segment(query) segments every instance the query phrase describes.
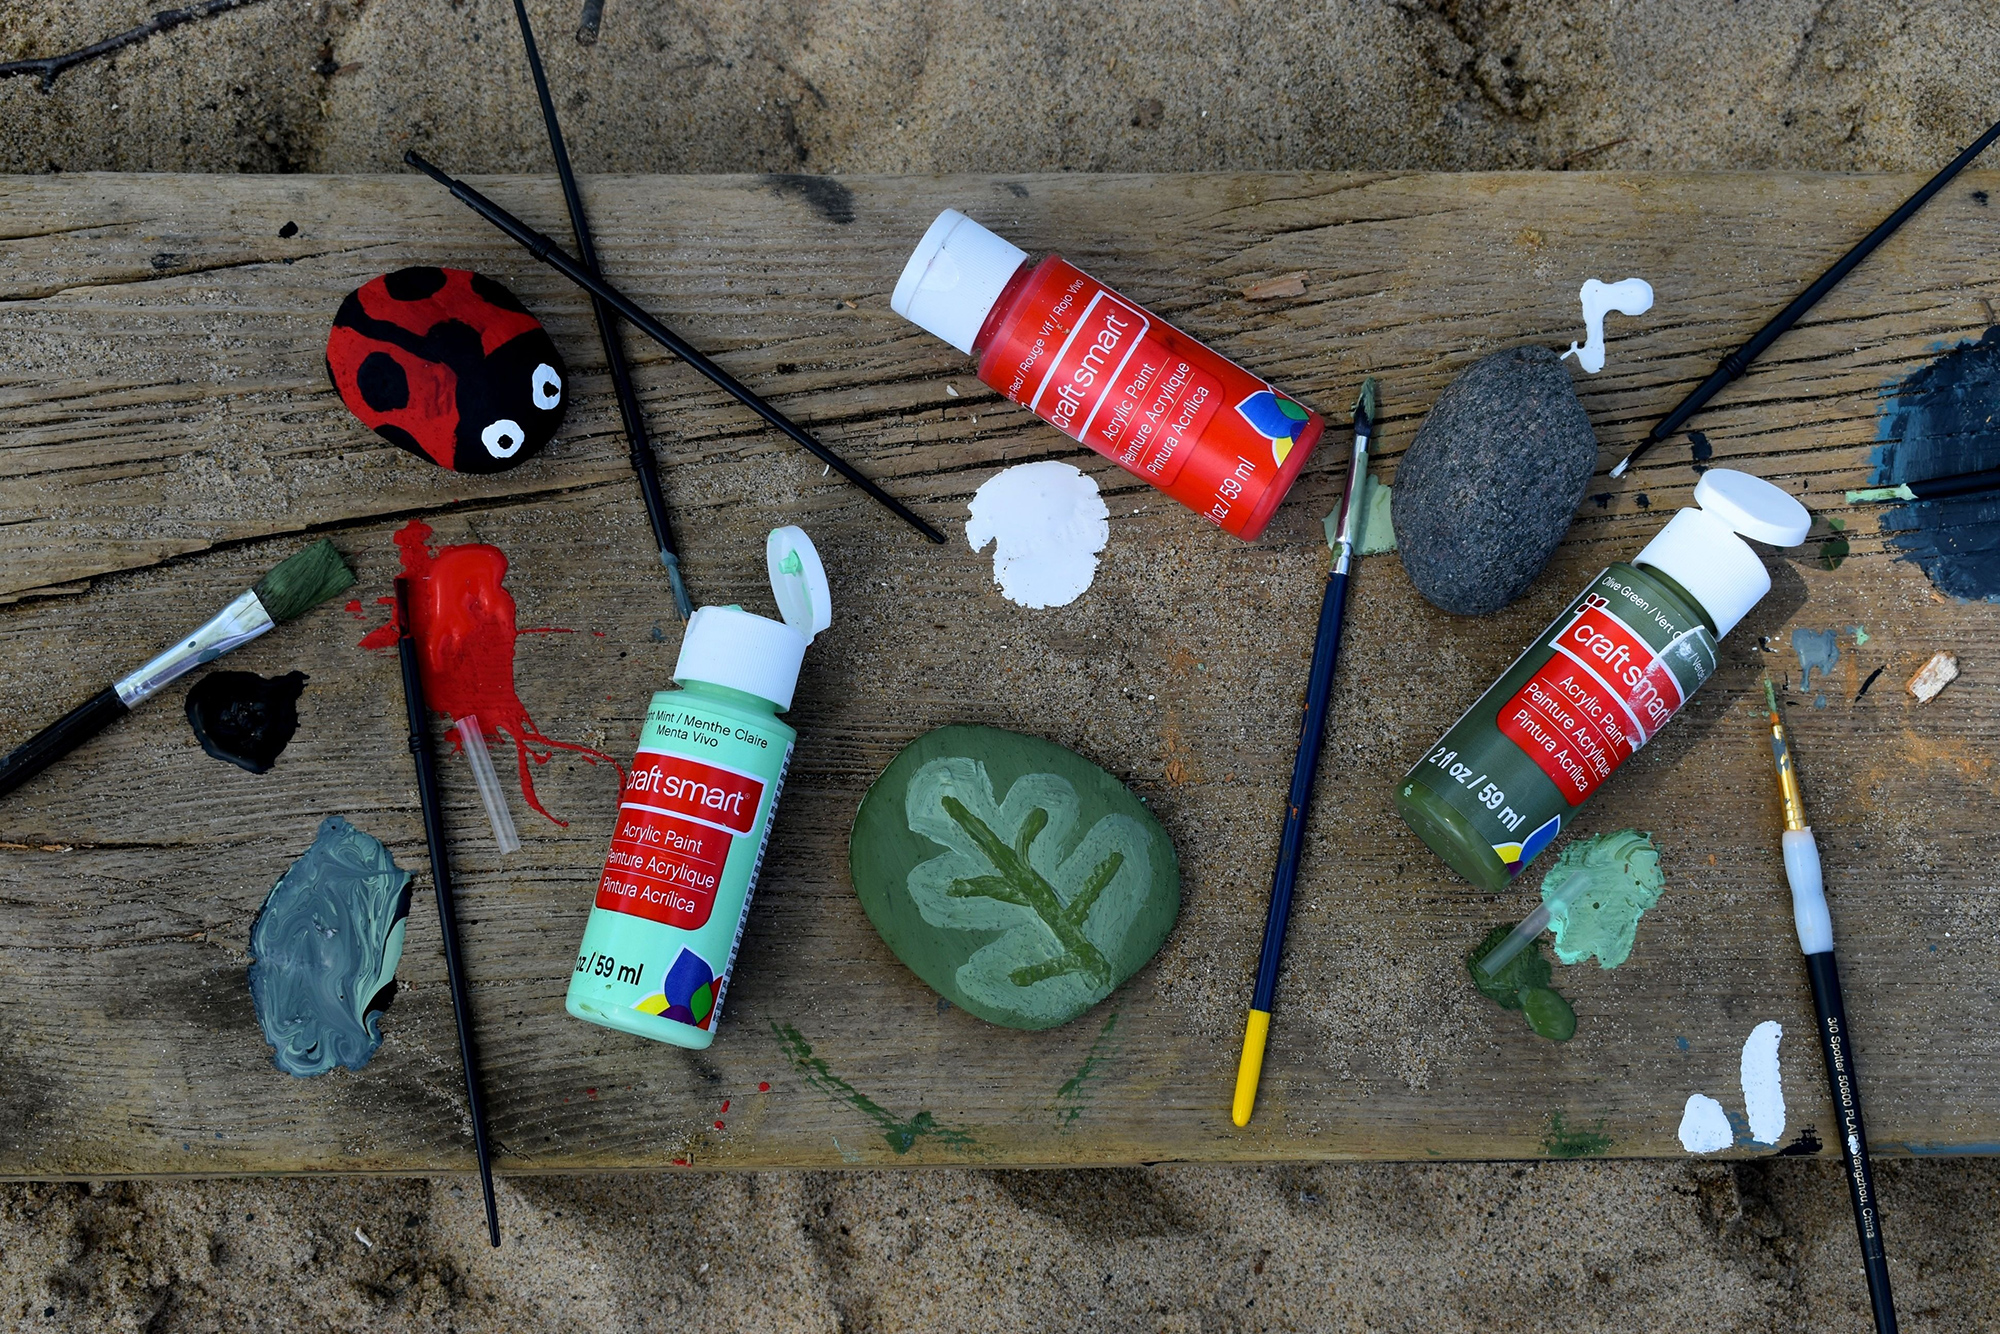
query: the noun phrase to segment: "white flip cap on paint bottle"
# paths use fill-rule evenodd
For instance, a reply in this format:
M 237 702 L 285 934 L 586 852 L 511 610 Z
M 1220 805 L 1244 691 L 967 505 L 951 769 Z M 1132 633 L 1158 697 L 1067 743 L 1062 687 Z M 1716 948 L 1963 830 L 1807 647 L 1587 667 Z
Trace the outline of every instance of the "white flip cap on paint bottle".
M 1811 525 L 1811 515 L 1794 497 L 1762 478 L 1731 469 L 1709 469 L 1693 489 L 1698 508 L 1683 508 L 1633 560 L 1633 565 L 1652 568 L 1674 580 L 1700 603 L 1714 623 L 1718 638 L 1727 634 L 1771 588 L 1770 576 L 1757 552 L 1743 538 L 1787 548 L 1804 542 Z
M 973 352 L 973 342 L 1006 285 L 1027 258 L 1027 253 L 959 212 L 948 208 L 936 218 L 908 260 L 891 297 L 892 310 L 968 355 Z
M 773 529 L 767 540 L 767 566 L 782 621 L 751 614 L 736 606 L 707 606 L 697 609 L 686 628 L 673 677 L 677 682 L 698 681 L 744 692 L 772 702 L 780 713 L 790 708 L 806 648 L 831 622 L 830 588 L 822 562 L 805 532 L 796 526 Z

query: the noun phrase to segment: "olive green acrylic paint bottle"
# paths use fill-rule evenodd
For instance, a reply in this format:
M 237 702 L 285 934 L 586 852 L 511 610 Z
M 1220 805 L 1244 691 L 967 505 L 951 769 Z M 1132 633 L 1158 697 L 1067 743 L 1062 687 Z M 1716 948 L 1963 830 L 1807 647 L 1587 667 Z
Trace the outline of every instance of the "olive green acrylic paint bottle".
M 766 558 L 783 622 L 728 607 L 702 607 L 687 624 L 673 678 L 682 688 L 653 695 L 620 804 L 614 836 L 568 987 L 567 1012 L 589 1022 L 689 1048 L 711 1046 L 797 733 L 776 717 L 790 707 L 806 647 L 831 621 L 829 583 L 806 533 L 792 526 L 770 533 Z
M 1657 733 L 1716 668 L 1717 642 L 1769 591 L 1771 578 L 1745 537 L 1787 548 L 1805 540 L 1812 518 L 1796 499 L 1764 480 L 1733 470 L 1711 469 L 1694 488 L 1698 508 L 1682 509 L 1630 563 L 1616 563 L 1600 573 L 1404 777 L 1394 793 L 1399 812 L 1424 841 L 1466 879 L 1487 890 L 1499 890 L 1556 838 L 1568 817 L 1620 764 Z

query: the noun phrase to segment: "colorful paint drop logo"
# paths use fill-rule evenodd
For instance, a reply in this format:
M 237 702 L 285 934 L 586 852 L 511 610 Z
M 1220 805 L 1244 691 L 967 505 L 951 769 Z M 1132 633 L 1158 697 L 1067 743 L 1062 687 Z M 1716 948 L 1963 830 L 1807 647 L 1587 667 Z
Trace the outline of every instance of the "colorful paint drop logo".
M 1253 429 L 1271 440 L 1274 461 L 1281 466 L 1295 444 L 1299 432 L 1308 420 L 1309 414 L 1302 405 L 1272 390 L 1264 389 L 1252 394 L 1236 406 L 1236 410 Z
M 1561 819 L 1559 815 L 1552 817 L 1521 841 L 1493 845 L 1494 850 L 1506 866 L 1510 877 L 1515 875 L 1554 840 L 1560 830 Z
M 707 962 L 691 950 L 684 948 L 667 972 L 661 991 L 639 1001 L 633 1008 L 649 1014 L 658 1015 L 701 1029 L 707 1029 L 714 1013 L 718 985 Z

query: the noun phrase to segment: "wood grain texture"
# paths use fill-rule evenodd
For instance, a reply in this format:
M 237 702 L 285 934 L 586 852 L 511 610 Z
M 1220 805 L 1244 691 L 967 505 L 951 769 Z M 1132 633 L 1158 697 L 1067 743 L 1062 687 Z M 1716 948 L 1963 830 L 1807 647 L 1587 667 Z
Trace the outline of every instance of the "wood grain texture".
M 2000 1151 L 2000 925 L 1994 844 L 2000 676 L 1985 660 L 2000 608 L 1940 600 L 1839 498 L 1865 476 L 1883 386 L 1994 321 L 2000 175 L 1964 176 L 1698 418 L 1716 458 L 1770 477 L 1847 522 L 1855 554 L 1828 571 L 1808 547 L 1772 560 L 1775 591 L 1727 641 L 1718 678 L 1586 808 L 1576 830 L 1652 829 L 1669 883 L 1626 967 L 1558 970 L 1582 1023 L 1558 1048 L 1476 996 L 1458 959 L 1489 928 L 1525 912 L 1532 888 L 1488 896 L 1455 879 L 1393 816 L 1388 788 L 1600 565 L 1633 554 L 1695 482 L 1685 444 L 1665 445 L 1583 511 L 1555 562 L 1522 603 L 1481 622 L 1449 619 L 1415 597 L 1393 556 L 1360 566 L 1257 1119 L 1238 1131 L 1227 1112 L 1313 632 L 1340 450 L 1323 450 L 1261 543 L 1240 545 L 984 390 L 960 356 L 890 313 L 887 297 L 908 248 L 940 206 L 961 206 L 1032 251 L 1055 250 L 1330 413 L 1381 376 L 1385 473 L 1451 376 L 1492 349 L 1578 339 L 1581 280 L 1645 276 L 1660 296 L 1647 318 L 1613 321 L 1607 371 L 1578 383 L 1610 466 L 1689 385 L 1917 184 L 1907 177 L 1562 175 L 847 178 L 841 200 L 767 178 L 596 178 L 585 183 L 605 268 L 635 298 L 955 536 L 932 549 L 681 365 L 631 342 L 697 600 L 769 609 L 760 552 L 767 527 L 800 522 L 824 552 L 838 604 L 789 716 L 802 737 L 716 1046 L 695 1055 L 574 1022 L 561 1001 L 612 823 L 616 775 L 561 752 L 534 773 L 557 827 L 514 802 L 525 848 L 499 860 L 463 765 L 444 763 L 476 1017 L 501 1169 L 1542 1156 L 1556 1124 L 1607 1135 L 1613 1155 L 1680 1155 L 1674 1129 L 1690 1092 L 1739 1108 L 1737 1051 L 1757 1021 L 1780 1020 L 1789 1122 L 1832 1136 L 1777 846 L 1777 810 L 1757 703 L 1763 670 L 1798 680 L 1790 629 L 1856 626 L 1822 708 L 1797 695 L 1791 721 L 1826 861 L 1872 1137 L 1885 1151 Z M 427 879 L 393 656 L 360 650 L 396 565 L 391 533 L 410 517 L 505 550 L 523 627 L 517 658 L 518 693 L 547 735 L 628 755 L 650 692 L 667 684 L 678 641 L 583 298 L 423 180 L 400 178 L 68 176 L 0 179 L 0 749 L 17 742 L 323 532 L 356 562 L 360 615 L 331 604 L 234 655 L 235 668 L 309 673 L 299 736 L 271 774 L 253 777 L 201 754 L 173 689 L 0 805 L 0 1175 L 457 1170 L 471 1158 L 435 920 L 421 884 L 383 1050 L 365 1070 L 298 1082 L 272 1069 L 243 985 L 251 917 L 324 814 L 345 814 Z M 1182 920 L 1158 959 L 1087 1016 L 1050 1033 L 1004 1032 L 941 1005 L 874 936 L 846 881 L 846 827 L 867 784 L 911 738 L 954 721 L 1047 735 L 1129 780 L 1176 839 L 1185 875 Z M 322 339 L 341 295 L 378 271 L 450 262 L 503 278 L 542 316 L 573 367 L 570 421 L 545 455 L 496 478 L 447 475 L 359 429 L 325 382 Z M 1104 485 L 1114 524 L 1096 586 L 1068 610 L 1032 613 L 1004 602 L 959 534 L 969 494 L 1003 462 L 1070 458 Z M 538 226 L 562 230 L 552 181 L 497 177 L 479 186 Z M 1957 652 L 1965 675 L 1921 710 L 1893 686 L 1939 648 Z M 1304 296 L 1251 302 L 1244 289 L 1298 271 Z

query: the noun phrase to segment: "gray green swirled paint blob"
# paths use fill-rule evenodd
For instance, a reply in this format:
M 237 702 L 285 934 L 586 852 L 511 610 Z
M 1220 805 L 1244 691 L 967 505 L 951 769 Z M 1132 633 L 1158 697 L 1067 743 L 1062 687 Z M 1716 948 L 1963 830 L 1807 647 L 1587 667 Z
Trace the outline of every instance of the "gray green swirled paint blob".
M 359 1071 L 381 1045 L 380 1015 L 393 997 L 410 901 L 410 873 L 397 866 L 382 843 L 336 815 L 322 821 L 313 843 L 277 881 L 251 929 L 248 983 L 256 1012 L 277 1068 L 300 1078 L 323 1073 L 337 1065 Z
M 1897 383 L 1883 407 L 1870 486 L 1893 485 L 2000 467 L 2000 326 L 1994 326 L 1975 342 L 1962 342 Z M 1914 502 L 1889 509 L 1880 518 L 1880 529 L 1892 550 L 1917 563 L 1940 592 L 1962 598 L 2000 601 L 2000 493 L 1988 492 L 1952 498 Z

